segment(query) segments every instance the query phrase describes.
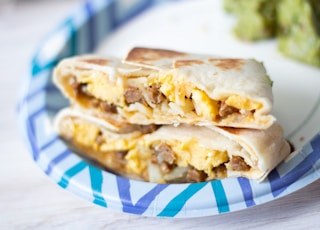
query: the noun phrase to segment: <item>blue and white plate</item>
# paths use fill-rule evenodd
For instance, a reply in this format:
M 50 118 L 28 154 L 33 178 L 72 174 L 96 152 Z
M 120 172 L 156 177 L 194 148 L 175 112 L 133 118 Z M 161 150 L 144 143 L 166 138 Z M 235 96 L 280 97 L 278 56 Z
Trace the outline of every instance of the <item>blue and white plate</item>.
M 231 33 L 233 18 L 223 12 L 221 1 L 203 0 L 199 1 L 183 0 L 178 1 L 142 0 L 94 0 L 83 3 L 71 16 L 67 18 L 47 36 L 33 57 L 28 78 L 23 83 L 23 91 L 18 106 L 20 127 L 33 159 L 49 177 L 62 187 L 98 205 L 121 211 L 140 215 L 183 218 L 213 215 L 235 211 L 264 203 L 289 194 L 311 183 L 320 177 L 320 70 L 285 58 L 278 53 L 275 41 L 268 41 L 251 44 L 243 43 L 236 40 Z M 52 69 L 62 58 L 75 55 L 94 52 L 103 55 L 123 56 L 132 46 L 148 46 L 234 57 L 252 57 L 263 61 L 274 83 L 274 113 L 284 128 L 287 137 L 296 149 L 292 156 L 270 173 L 267 179 L 261 183 L 242 178 L 237 178 L 190 184 L 155 184 L 130 180 L 101 170 L 87 163 L 67 148 L 54 131 L 52 127 L 52 119 L 58 110 L 69 104 L 52 83 L 51 78 Z

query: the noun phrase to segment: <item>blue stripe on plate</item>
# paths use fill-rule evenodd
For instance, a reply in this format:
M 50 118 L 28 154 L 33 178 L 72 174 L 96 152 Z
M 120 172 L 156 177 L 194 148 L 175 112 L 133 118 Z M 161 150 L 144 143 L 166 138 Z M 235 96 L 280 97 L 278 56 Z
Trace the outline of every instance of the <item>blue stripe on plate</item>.
M 45 113 L 46 111 L 45 107 L 42 107 L 29 116 L 26 122 L 27 128 L 27 135 L 30 141 L 32 150 L 32 155 L 34 160 L 37 161 L 39 157 L 39 152 L 40 154 L 39 148 L 37 145 L 36 134 L 36 130 L 34 124 L 35 119 L 42 113 Z
M 188 200 L 196 193 L 204 187 L 204 186 L 208 184 L 206 182 L 202 183 L 197 183 L 191 184 L 174 198 L 170 201 L 167 205 L 157 216 L 162 217 L 173 217 L 177 215 L 185 205 Z
M 38 149 L 41 151 L 42 151 L 54 144 L 56 141 L 60 140 L 58 136 L 55 135 L 54 137 L 50 139 L 43 145 Z
M 159 184 L 155 185 L 152 189 L 146 192 L 136 203 L 137 204 L 133 204 L 130 191 L 131 184 L 129 179 L 118 176 L 116 177 L 119 194 L 120 199 L 123 206 L 123 211 L 126 212 L 137 214 L 141 215 L 142 214 L 146 211 L 150 204 L 158 195 L 158 194 L 168 186 L 167 184 Z
M 270 186 L 271 186 L 273 196 L 276 197 L 278 196 L 285 190 L 293 183 L 310 171 L 313 167 L 313 166 L 320 158 L 320 135 L 318 134 L 313 139 L 310 143 L 313 149 L 311 153 L 306 153 L 306 156 L 304 160 L 303 160 L 296 166 L 291 170 L 289 172 L 282 176 L 281 177 L 276 169 L 271 172 L 268 177 L 270 182 Z
M 104 207 L 107 207 L 107 204 L 105 200 L 101 194 L 102 194 L 102 189 L 103 179 L 102 172 L 101 170 L 89 165 L 89 171 L 90 175 L 91 187 L 93 192 L 93 196 L 94 198 L 93 203 L 97 204 Z
M 76 29 L 73 23 L 73 18 L 71 17 L 65 20 L 55 31 L 53 31 L 51 35 L 47 40 L 48 41 L 54 37 L 54 36 L 58 36 L 64 32 L 64 31 L 68 31 L 68 34 L 66 36 L 65 41 L 66 39 L 65 46 L 61 48 L 63 49 L 55 52 L 59 53 L 58 54 L 58 55 L 47 60 L 43 60 L 41 55 L 44 50 L 46 46 L 51 45 L 45 43 L 36 53 L 33 59 L 32 58 L 32 63 L 31 76 L 34 77 L 38 76 L 42 71 L 49 70 L 53 68 L 61 58 L 68 56 L 77 55 Z
M 252 188 L 249 180 L 245 178 L 240 178 L 242 177 L 236 179 L 238 180 L 238 181 L 242 191 L 244 199 L 245 202 L 247 207 L 250 207 L 256 205 L 254 200 Z
M 58 163 L 62 161 L 71 154 L 71 151 L 67 149 L 66 150 L 59 154 L 49 162 L 46 170 L 45 171 L 45 172 L 48 176 L 52 171 L 52 170 Z
M 63 188 L 67 188 L 69 184 L 70 179 L 79 173 L 87 167 L 89 165 L 86 162 L 82 161 L 80 161 L 80 162 L 76 164 L 72 167 L 67 170 L 62 176 L 58 184 L 59 185 Z
M 228 202 L 226 193 L 225 192 L 222 184 L 220 180 L 215 180 L 210 182 L 214 193 L 217 205 L 218 211 L 220 213 L 229 212 L 230 210 Z

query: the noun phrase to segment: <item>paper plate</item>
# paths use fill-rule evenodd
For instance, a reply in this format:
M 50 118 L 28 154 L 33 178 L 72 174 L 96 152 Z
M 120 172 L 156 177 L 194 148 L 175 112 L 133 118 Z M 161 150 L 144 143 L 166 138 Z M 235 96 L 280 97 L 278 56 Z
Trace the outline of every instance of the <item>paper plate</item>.
M 31 63 L 30 72 L 22 84 L 23 89 L 18 106 L 20 127 L 33 159 L 49 177 L 62 187 L 97 205 L 124 212 L 147 216 L 154 216 L 184 218 L 213 215 L 235 211 L 268 202 L 291 193 L 311 183 L 320 177 L 320 137 L 319 133 L 320 107 L 320 70 L 282 57 L 277 51 L 275 41 L 270 41 L 253 44 L 246 44 L 238 41 L 231 35 L 232 19 L 222 11 L 221 1 L 158 1 L 140 0 L 130 1 L 94 0 L 83 3 L 76 11 L 49 34 L 40 45 Z M 135 45 L 159 47 L 185 51 L 206 53 L 235 57 L 253 57 L 264 62 L 274 82 L 275 114 L 285 130 L 286 136 L 296 148 L 290 159 L 281 164 L 261 183 L 242 178 L 236 178 L 189 184 L 154 184 L 127 179 L 101 170 L 89 164 L 68 149 L 52 129 L 52 119 L 58 110 L 68 105 L 67 101 L 51 82 L 52 69 L 58 61 L 65 57 L 92 52 L 108 55 L 122 56 L 130 48 Z

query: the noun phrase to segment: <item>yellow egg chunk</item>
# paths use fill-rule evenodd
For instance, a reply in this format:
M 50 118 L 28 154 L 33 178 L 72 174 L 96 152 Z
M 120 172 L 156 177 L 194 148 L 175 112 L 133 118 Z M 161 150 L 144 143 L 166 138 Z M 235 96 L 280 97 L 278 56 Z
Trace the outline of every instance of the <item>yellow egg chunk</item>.
M 99 128 L 89 124 L 83 123 L 74 123 L 74 124 L 71 128 L 71 129 L 73 133 L 73 137 L 74 137 L 76 142 L 80 143 L 83 145 L 92 147 L 94 150 L 98 150 L 99 147 L 96 142 L 96 139 L 100 131 L 100 129 Z
M 229 160 L 227 152 L 223 151 L 214 151 L 207 148 L 203 147 L 195 140 L 191 139 L 182 143 L 177 141 L 169 144 L 173 147 L 172 148 L 176 154 L 176 164 L 181 167 L 188 167 L 188 165 L 191 165 L 198 170 L 202 170 L 206 172 L 210 176 L 214 167 L 217 167 L 222 164 Z
M 157 77 L 159 78 L 152 79 L 152 81 L 149 81 L 149 84 L 157 84 L 161 83 L 160 91 L 167 97 L 169 101 L 175 102 L 176 101 L 175 94 L 175 88 L 173 80 L 173 76 L 171 75 L 161 75 Z
M 159 76 L 153 79 L 149 80 L 148 84 L 150 85 L 155 84 L 161 84 L 160 91 L 167 98 L 169 102 L 174 102 L 175 104 L 176 105 L 180 107 L 184 113 L 188 113 L 194 110 L 194 106 L 192 101 L 190 98 L 191 94 L 191 90 L 189 89 L 194 88 L 188 84 L 178 80 L 180 79 L 174 79 L 172 75 L 159 75 Z
M 131 149 L 135 147 L 137 143 L 137 139 L 133 137 L 131 138 L 133 139 L 121 139 L 109 141 L 107 141 L 101 145 L 100 150 L 103 151 L 112 151 L 123 150 L 127 150 Z
M 228 97 L 226 101 L 225 102 L 228 106 L 232 106 L 239 109 L 243 109 L 249 111 L 258 109 L 262 107 L 262 104 L 258 102 L 253 101 L 247 98 L 243 97 L 239 95 L 233 95 L 229 97 Z
M 150 149 L 144 148 L 143 149 L 141 148 L 142 146 L 143 144 L 140 146 L 137 146 L 137 148 L 131 149 L 127 154 L 125 158 L 127 161 L 126 169 L 130 171 L 141 175 L 143 171 L 144 172 L 147 169 L 149 160 L 151 157 L 151 153 Z
M 98 75 L 92 76 L 91 74 L 90 78 L 86 79 L 84 78 L 80 80 L 85 82 L 87 86 L 87 91 L 93 95 L 98 99 L 103 100 L 116 105 L 123 106 L 124 104 L 123 89 L 124 88 L 116 84 L 116 82 L 110 82 L 107 78 L 102 75 Z
M 218 113 L 218 101 L 215 101 L 209 98 L 203 91 L 196 89 L 195 88 L 192 92 L 192 98 L 197 115 L 199 115 L 207 119 L 214 120 L 216 117 Z

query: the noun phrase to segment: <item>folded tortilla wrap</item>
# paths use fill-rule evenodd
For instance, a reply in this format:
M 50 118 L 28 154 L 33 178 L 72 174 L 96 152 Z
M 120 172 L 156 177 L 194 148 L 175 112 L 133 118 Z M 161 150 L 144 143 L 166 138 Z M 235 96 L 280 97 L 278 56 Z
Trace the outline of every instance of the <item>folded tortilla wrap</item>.
M 262 63 L 256 61 L 252 59 L 237 59 L 223 58 L 185 53 L 167 50 L 142 48 L 134 48 L 128 54 L 124 60 L 113 58 L 105 58 L 94 56 L 81 56 L 65 59 L 59 63 L 54 72 L 54 81 L 63 93 L 70 99 L 73 104 L 86 110 L 90 110 L 92 114 L 101 118 L 109 119 L 110 114 L 118 120 L 120 116 L 125 122 L 144 124 L 178 124 L 182 123 L 206 126 L 210 125 L 245 128 L 266 129 L 274 123 L 275 117 L 271 115 L 273 100 L 271 82 Z
M 153 124 L 147 125 L 125 124 L 120 127 L 76 109 L 67 108 L 59 112 L 55 120 L 55 127 L 60 136 L 77 152 L 83 156 L 98 163 L 98 165 L 118 174 L 131 178 L 160 183 L 183 182 L 197 182 L 230 177 L 242 177 L 262 181 L 272 169 L 282 161 L 290 152 L 289 144 L 284 140 L 282 128 L 276 123 L 267 129 L 263 130 L 236 128 L 224 128 L 213 126 L 207 127 L 182 124 L 178 126 L 168 125 L 157 126 Z

